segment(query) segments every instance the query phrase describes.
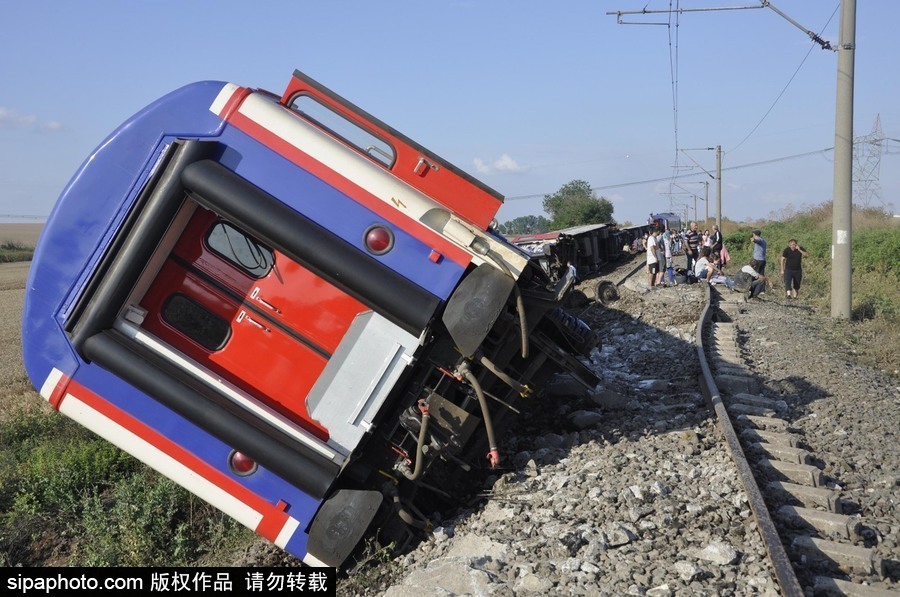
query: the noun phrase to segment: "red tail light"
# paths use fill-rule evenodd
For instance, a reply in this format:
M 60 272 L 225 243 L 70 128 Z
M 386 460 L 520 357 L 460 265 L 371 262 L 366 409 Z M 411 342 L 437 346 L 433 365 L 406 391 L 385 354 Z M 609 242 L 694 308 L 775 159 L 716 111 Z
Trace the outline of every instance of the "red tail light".
M 394 242 L 394 237 L 392 232 L 384 226 L 376 225 L 368 228 L 365 233 L 364 238 L 364 243 L 367 250 L 372 254 L 379 255 L 386 253 L 392 249 Z
M 232 451 L 228 459 L 229 468 L 237 475 L 242 476 L 246 476 L 252 474 L 257 470 L 258 466 L 256 462 L 248 456 L 237 451 Z

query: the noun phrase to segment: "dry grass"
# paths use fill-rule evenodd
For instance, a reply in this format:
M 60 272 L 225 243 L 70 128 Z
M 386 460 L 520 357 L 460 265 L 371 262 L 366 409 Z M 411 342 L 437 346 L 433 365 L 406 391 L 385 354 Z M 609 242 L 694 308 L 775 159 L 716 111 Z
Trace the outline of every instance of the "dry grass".
M 35 247 L 37 243 L 44 224 L 26 223 L 0 223 L 0 243 L 9 242 L 24 245 L 30 247 Z
M 29 263 L 0 263 L 0 422 L 11 416 L 18 416 L 25 412 L 32 412 L 38 409 L 49 409 L 34 389 L 26 374 L 22 358 L 21 340 L 22 313 L 25 285 Z

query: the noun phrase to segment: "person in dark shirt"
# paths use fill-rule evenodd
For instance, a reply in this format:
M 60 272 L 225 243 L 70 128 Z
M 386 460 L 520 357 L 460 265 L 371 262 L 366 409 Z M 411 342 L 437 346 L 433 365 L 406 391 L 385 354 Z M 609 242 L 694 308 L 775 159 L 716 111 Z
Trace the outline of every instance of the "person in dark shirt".
M 802 258 L 810 256 L 804 248 L 800 247 L 795 239 L 791 239 L 783 252 L 781 259 L 781 273 L 784 281 L 784 285 L 787 299 L 797 299 L 802 277 Z
M 689 229 L 685 235 L 685 247 L 684 247 L 687 264 L 686 269 L 689 271 L 693 271 L 695 263 L 699 256 L 700 236 L 697 230 L 697 222 L 691 222 Z
M 722 249 L 723 245 L 723 237 L 717 225 L 713 225 L 711 236 L 712 241 L 711 244 L 711 249 L 713 253 L 720 253 Z

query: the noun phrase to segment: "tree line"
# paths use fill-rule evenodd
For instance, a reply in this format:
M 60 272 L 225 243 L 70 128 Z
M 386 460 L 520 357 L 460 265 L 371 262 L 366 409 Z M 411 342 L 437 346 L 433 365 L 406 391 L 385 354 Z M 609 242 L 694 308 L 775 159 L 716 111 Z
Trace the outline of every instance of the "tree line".
M 599 223 L 614 224 L 613 213 L 614 208 L 611 202 L 602 196 L 597 196 L 585 180 L 573 180 L 560 188 L 557 192 L 544 196 L 543 208 L 548 217 L 531 215 L 521 216 L 500 224 L 500 232 L 504 234 L 536 234 L 581 225 Z

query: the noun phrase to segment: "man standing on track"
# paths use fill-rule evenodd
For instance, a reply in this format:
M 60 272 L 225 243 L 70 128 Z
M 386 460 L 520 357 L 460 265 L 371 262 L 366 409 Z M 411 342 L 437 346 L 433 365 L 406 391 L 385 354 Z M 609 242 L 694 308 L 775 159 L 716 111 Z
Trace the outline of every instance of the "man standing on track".
M 673 281 L 672 245 L 671 234 L 671 230 L 667 229 L 657 239 L 659 263 L 659 269 L 657 283 L 666 286 Z
M 685 235 L 685 254 L 687 262 L 686 269 L 689 271 L 693 271 L 695 263 L 699 256 L 699 249 L 701 240 L 698 232 L 697 231 L 697 222 L 691 222 L 688 230 Z
M 656 285 L 656 278 L 659 271 L 658 245 L 657 238 L 658 230 L 655 228 L 651 229 L 651 230 L 647 240 L 647 260 L 649 275 L 649 287 L 652 288 Z

